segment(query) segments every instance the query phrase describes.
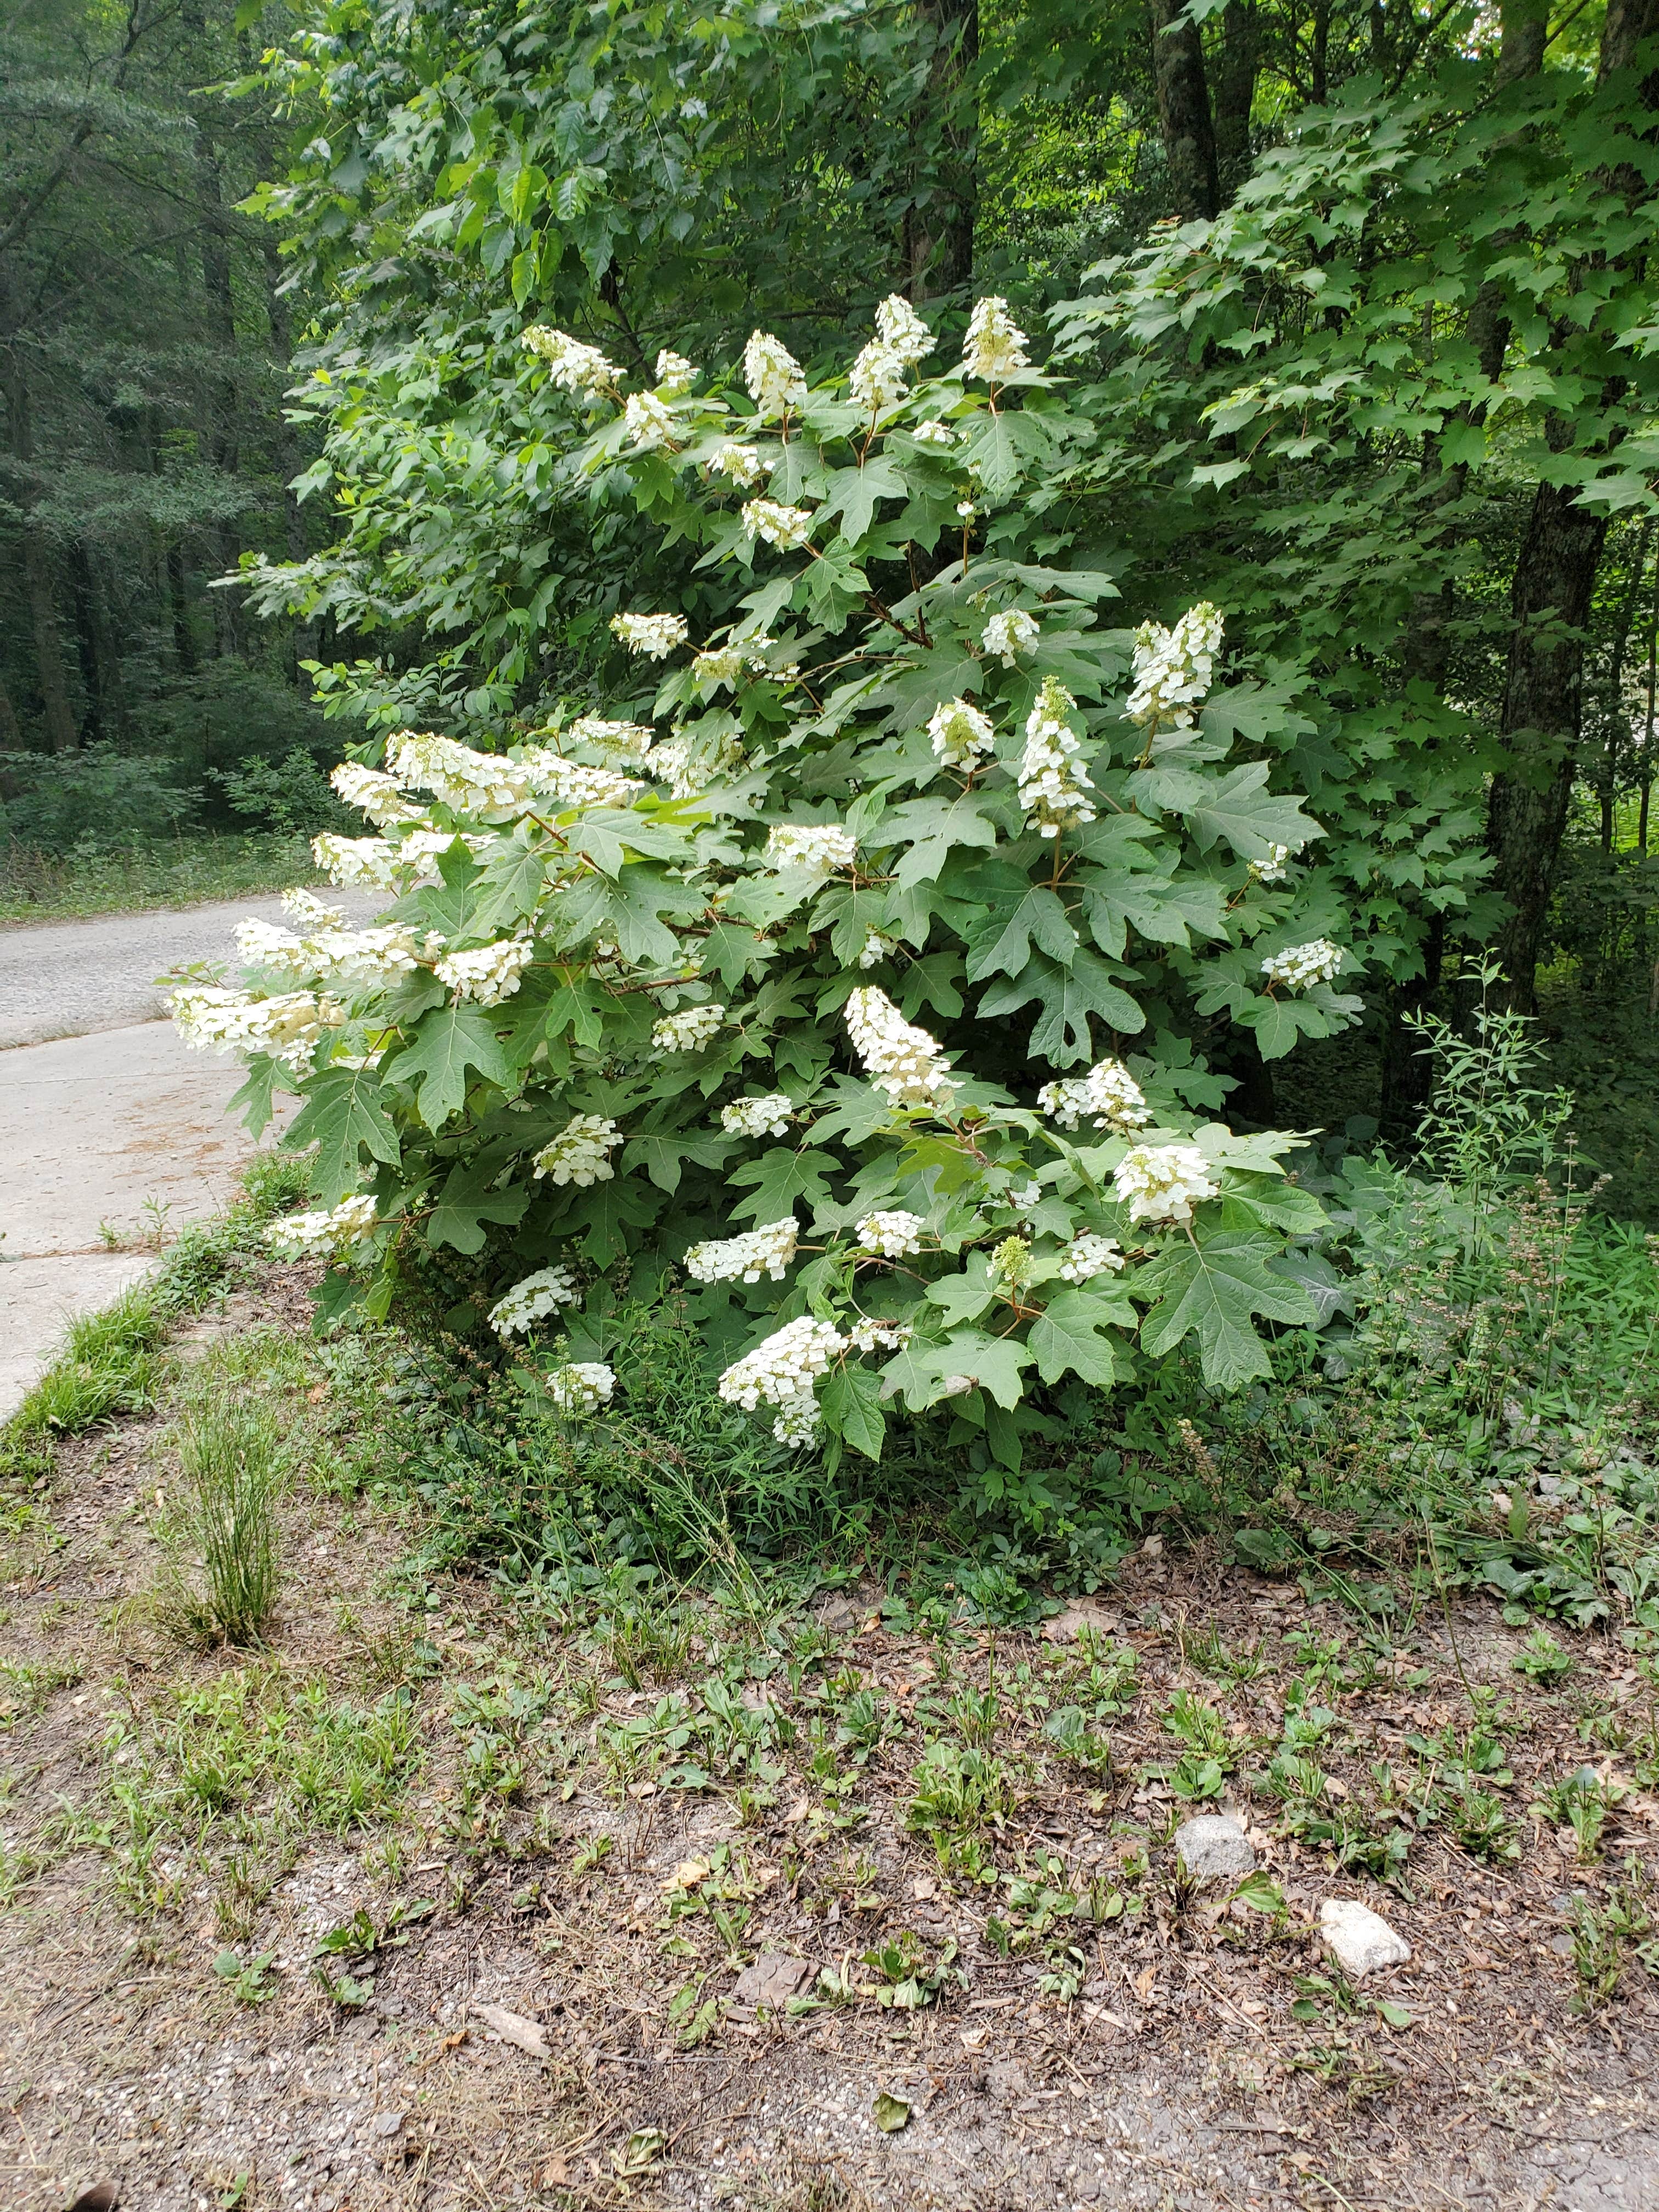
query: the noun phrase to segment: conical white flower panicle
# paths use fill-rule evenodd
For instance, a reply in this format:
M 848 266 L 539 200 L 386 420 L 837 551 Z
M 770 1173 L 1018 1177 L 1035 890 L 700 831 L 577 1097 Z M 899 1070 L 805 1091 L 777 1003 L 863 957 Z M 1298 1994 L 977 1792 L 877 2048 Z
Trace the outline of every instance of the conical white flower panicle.
M 684 1256 L 686 1271 L 695 1280 L 705 1282 L 737 1279 L 753 1284 L 764 1276 L 781 1281 L 796 1255 L 799 1227 L 792 1215 L 731 1238 L 705 1242 L 690 1247 Z
M 1208 696 L 1223 636 L 1223 618 L 1214 605 L 1201 602 L 1187 611 L 1170 631 L 1150 621 L 1135 632 L 1133 686 L 1124 711 L 1127 719 L 1142 726 L 1188 727 L 1193 726 L 1194 708 Z
M 1109 1058 L 1096 1065 L 1084 1079 L 1063 1079 L 1042 1086 L 1037 1097 L 1038 1109 L 1064 1129 L 1076 1129 L 1080 1119 L 1090 1119 L 1095 1130 L 1115 1128 L 1126 1132 L 1146 1126 L 1152 1120 L 1142 1091 L 1120 1061 Z
M 779 1410 L 773 1431 L 780 1442 L 796 1443 L 811 1440 L 820 1419 L 814 1398 L 813 1382 L 848 1346 L 849 1341 L 832 1324 L 805 1315 L 787 1324 L 722 1373 L 718 1386 L 720 1397 L 752 1412 L 763 1403 Z
M 1084 826 L 1097 817 L 1091 795 L 1094 788 L 1085 771 L 1074 761 L 1080 743 L 1065 718 L 1075 708 L 1075 700 L 1054 678 L 1045 678 L 1026 725 L 1026 743 L 1019 772 L 1018 797 L 1028 823 L 1044 838 L 1056 837 L 1063 829 Z
M 1024 349 L 1025 334 L 1013 321 L 1006 300 L 995 295 L 978 301 L 970 318 L 962 358 L 963 373 L 966 377 L 995 384 L 1030 365 Z
M 994 730 L 988 717 L 960 696 L 936 708 L 927 726 L 935 757 L 948 768 L 970 771 L 994 751 Z
M 728 1133 L 747 1138 L 785 1136 L 795 1108 L 787 1095 L 780 1092 L 735 1101 L 722 1108 L 720 1117 L 722 1127 Z
M 489 1324 L 502 1340 L 526 1332 L 538 1321 L 560 1307 L 576 1304 L 580 1297 L 569 1267 L 556 1264 L 532 1273 L 516 1283 L 489 1311 Z
M 216 987 L 181 986 L 168 995 L 167 1006 L 183 1042 L 189 1048 L 221 1053 L 233 1051 L 269 1055 L 297 1073 L 309 1073 L 316 1044 L 325 1031 L 343 1024 L 345 1008 L 331 998 L 303 991 L 261 997 Z
M 925 1030 L 905 1022 L 884 992 L 871 985 L 854 990 L 847 1001 L 846 1018 L 850 1039 L 872 1082 L 897 1106 L 946 1110 L 960 1086 L 950 1077 L 946 1058 L 938 1042 Z
M 616 1379 L 610 1365 L 598 1362 L 573 1362 L 556 1366 L 545 1376 L 544 1387 L 556 1408 L 568 1416 L 579 1418 L 590 1414 L 611 1401 Z
M 521 344 L 547 364 L 550 381 L 556 386 L 588 399 L 615 392 L 620 373 L 599 349 L 579 341 L 566 333 L 546 326 L 532 325 L 521 334 Z
M 744 361 L 745 381 L 760 420 L 779 419 L 805 405 L 808 388 L 799 363 L 777 337 L 757 330 L 751 334 L 745 348 Z
M 370 1234 L 376 1224 L 376 1203 L 370 1194 L 354 1194 L 330 1210 L 303 1212 L 280 1218 L 265 1225 L 264 1238 L 279 1257 L 290 1260 L 340 1255 Z
M 689 633 L 685 617 L 673 613 L 642 614 L 624 611 L 611 618 L 609 629 L 630 653 L 654 659 L 662 659 L 686 642 Z
M 920 1253 L 921 1238 L 925 1224 L 921 1217 L 903 1209 L 876 1210 L 856 1223 L 855 1232 L 860 1250 L 872 1255 L 895 1261 Z
M 1024 610 L 1014 609 L 994 614 L 987 623 L 981 637 L 985 653 L 998 658 L 1005 668 L 1015 667 L 1020 656 L 1029 652 L 1040 635 L 1040 624 Z
M 1330 941 L 1320 939 L 1267 957 L 1261 961 L 1261 971 L 1272 983 L 1279 983 L 1291 989 L 1304 989 L 1334 981 L 1340 969 L 1344 956 L 1342 949 Z
M 498 1005 L 518 991 L 533 954 L 533 947 L 526 939 L 507 939 L 483 947 L 447 953 L 434 964 L 436 978 L 448 988 L 457 1001 L 470 1001 L 486 1007 Z
M 1217 1196 L 1220 1187 L 1211 1177 L 1208 1161 L 1194 1146 L 1178 1144 L 1159 1146 L 1138 1146 L 1127 1153 L 1113 1172 L 1118 1199 L 1128 1205 L 1130 1220 L 1181 1226 L 1191 1221 L 1194 1206 Z
M 781 824 L 770 830 L 763 857 L 769 866 L 776 869 L 803 868 L 823 873 L 854 866 L 857 853 L 856 835 L 836 825 Z
M 614 1121 L 590 1115 L 576 1115 L 562 1133 L 535 1155 L 532 1171 L 538 1178 L 545 1176 L 555 1184 L 584 1188 L 613 1179 L 616 1171 L 607 1155 L 623 1141 L 618 1126 Z

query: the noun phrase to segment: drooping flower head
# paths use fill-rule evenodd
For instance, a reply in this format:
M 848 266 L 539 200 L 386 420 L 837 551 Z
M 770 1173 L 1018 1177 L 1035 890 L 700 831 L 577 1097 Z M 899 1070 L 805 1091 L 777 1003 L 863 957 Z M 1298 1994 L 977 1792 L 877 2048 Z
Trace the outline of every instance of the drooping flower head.
M 1085 1078 L 1066 1078 L 1042 1085 L 1037 1095 L 1038 1109 L 1064 1129 L 1076 1129 L 1080 1119 L 1089 1119 L 1096 1130 L 1112 1128 L 1126 1132 L 1146 1126 L 1152 1119 L 1143 1092 L 1121 1061 L 1109 1057 L 1092 1067 Z
M 1074 1285 L 1087 1282 L 1103 1273 L 1121 1273 L 1127 1262 L 1116 1239 L 1087 1231 L 1078 1234 L 1066 1248 L 1057 1272 L 1060 1279 Z
M 1261 971 L 1270 981 L 1292 989 L 1303 989 L 1334 981 L 1341 968 L 1344 955 L 1342 948 L 1322 938 L 1267 957 L 1261 962 Z
M 763 498 L 748 501 L 742 509 L 743 526 L 751 540 L 758 538 L 778 550 L 799 550 L 809 543 L 813 522 L 812 511 Z
M 727 441 L 717 448 L 708 463 L 711 471 L 724 477 L 741 488 L 750 488 L 761 482 L 767 473 L 766 466 L 757 447 Z
M 547 363 L 550 381 L 556 386 L 588 398 L 615 392 L 619 372 L 599 349 L 574 339 L 567 333 L 546 326 L 532 325 L 521 334 L 521 344 Z
M 994 732 L 989 718 L 965 700 L 959 697 L 937 706 L 927 726 L 935 756 L 945 766 L 970 771 L 994 750 Z
M 659 352 L 655 366 L 655 374 L 658 388 L 672 398 L 681 397 L 689 391 L 698 373 L 695 365 L 685 356 L 671 349 L 665 348 Z
M 651 1034 L 652 1045 L 659 1055 L 702 1049 L 717 1035 L 726 1020 L 726 1007 L 717 1002 L 692 1006 L 661 1018 L 653 1025 Z
M 1149 621 L 1135 632 L 1133 685 L 1125 709 L 1125 718 L 1142 726 L 1191 727 L 1195 707 L 1208 695 L 1223 635 L 1223 617 L 1214 605 L 1204 601 L 1189 609 L 1169 631 Z
M 1085 826 L 1097 817 L 1091 795 L 1095 789 L 1085 770 L 1074 760 L 1080 743 L 1066 718 L 1075 708 L 1075 700 L 1054 678 L 1045 678 L 1026 724 L 1026 743 L 1019 769 L 1018 798 L 1028 823 L 1046 838 L 1055 838 L 1064 829 Z
M 856 988 L 847 1000 L 846 1018 L 850 1039 L 872 1082 L 897 1106 L 945 1111 L 959 1086 L 950 1076 L 946 1058 L 938 1042 L 925 1030 L 905 1022 L 884 992 L 876 986 Z
M 763 1403 L 779 1409 L 773 1432 L 781 1443 L 802 1443 L 811 1439 L 820 1419 L 813 1395 L 813 1382 L 848 1346 L 848 1340 L 832 1324 L 807 1315 L 793 1319 L 724 1371 L 717 1386 L 721 1398 L 752 1412 Z
M 624 406 L 624 434 L 627 443 L 635 451 L 642 452 L 670 447 L 675 443 L 673 419 L 664 402 L 653 392 L 639 392 L 629 395 Z
M 533 956 L 533 946 L 528 939 L 511 938 L 480 948 L 447 952 L 435 963 L 434 975 L 452 992 L 457 1002 L 470 1001 L 486 1007 L 498 1005 L 518 991 Z
M 751 334 L 744 349 L 744 364 L 746 385 L 760 420 L 781 418 L 805 405 L 808 391 L 799 363 L 777 337 L 757 330 Z
M 296 1260 L 325 1255 L 336 1256 L 367 1237 L 376 1224 L 376 1206 L 372 1194 L 357 1193 L 346 1198 L 331 1210 L 301 1212 L 267 1224 L 263 1237 L 279 1258 Z
M 489 1311 L 489 1324 L 502 1340 L 527 1331 L 535 1322 L 560 1307 L 577 1304 L 580 1295 L 571 1270 L 564 1265 L 556 1265 L 536 1272 L 517 1282 Z
M 916 365 L 934 349 L 937 342 L 934 335 L 908 300 L 897 293 L 889 295 L 878 307 L 876 317 L 876 338 L 908 367 Z
M 688 625 L 684 617 L 674 613 L 641 614 L 629 612 L 615 615 L 608 624 L 612 633 L 631 653 L 655 659 L 662 659 L 688 640 Z
M 784 1137 L 795 1109 L 787 1094 L 778 1092 L 755 1097 L 747 1097 L 730 1103 L 720 1112 L 721 1127 L 730 1133 L 750 1139 L 763 1136 Z
M 854 833 L 832 824 L 781 824 L 770 830 L 763 857 L 767 864 L 775 869 L 801 868 L 823 873 L 854 866 L 857 852 L 857 839 Z
M 981 638 L 985 653 L 1000 658 L 1004 667 L 1013 668 L 1019 654 L 1029 651 L 1040 635 L 1040 626 L 1035 618 L 1024 610 L 1015 609 L 992 615 L 987 623 Z
M 903 1209 L 876 1210 L 856 1223 L 855 1232 L 860 1250 L 872 1255 L 895 1261 L 921 1252 L 921 1236 L 925 1224 L 921 1217 Z
M 1129 1220 L 1174 1224 L 1190 1223 L 1194 1206 L 1218 1195 L 1218 1187 L 1210 1175 L 1208 1161 L 1194 1146 L 1178 1144 L 1159 1146 L 1139 1146 L 1128 1151 L 1113 1172 L 1118 1199 L 1129 1206 Z
M 708 1283 L 735 1279 L 754 1284 L 764 1275 L 781 1282 L 795 1255 L 799 1233 L 797 1222 L 790 1216 L 726 1239 L 708 1241 L 690 1247 L 684 1256 L 686 1270 L 694 1280 Z
M 544 1378 L 545 1388 L 555 1406 L 566 1415 L 580 1418 L 597 1411 L 600 1406 L 611 1402 L 616 1378 L 610 1365 L 597 1362 L 566 1363 L 550 1370 Z
M 615 1121 L 591 1115 L 576 1115 L 562 1132 L 534 1156 L 533 1172 L 536 1177 L 547 1176 L 554 1184 L 585 1188 L 614 1178 L 615 1171 L 608 1156 L 623 1139 Z

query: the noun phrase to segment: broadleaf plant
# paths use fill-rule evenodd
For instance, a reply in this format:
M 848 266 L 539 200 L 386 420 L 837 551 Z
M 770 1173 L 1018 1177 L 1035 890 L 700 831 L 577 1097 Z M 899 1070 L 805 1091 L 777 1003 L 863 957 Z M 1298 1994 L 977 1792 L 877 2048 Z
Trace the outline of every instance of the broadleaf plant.
M 1232 1388 L 1266 1368 L 1257 1326 L 1315 1318 L 1282 1256 L 1321 1217 L 1284 1173 L 1290 1134 L 1236 1134 L 1212 1115 L 1229 1086 L 1194 1050 L 1213 1009 L 1255 1032 L 1266 1057 L 1352 1022 L 1360 1002 L 1336 987 L 1348 955 L 1310 925 L 1329 900 L 1304 892 L 1297 855 L 1323 833 L 1295 794 L 1273 787 L 1270 696 L 1212 694 L 1224 624 L 1212 606 L 1132 635 L 1100 626 L 1106 574 L 1045 563 L 1056 470 L 1093 434 L 995 299 L 975 310 L 960 365 L 922 377 L 933 334 L 896 297 L 848 375 L 813 386 L 778 340 L 756 333 L 739 377 L 711 380 L 669 353 L 645 390 L 562 332 L 526 331 L 526 386 L 570 502 L 602 530 L 630 506 L 683 565 L 680 600 L 617 613 L 615 692 L 502 728 L 496 751 L 410 731 L 336 775 L 377 834 L 317 842 L 335 881 L 384 886 L 386 913 L 368 930 L 297 892 L 295 931 L 243 926 L 249 994 L 180 988 L 174 1012 L 193 1042 L 240 1048 L 270 1082 L 299 1091 L 325 1209 L 276 1225 L 278 1249 L 326 1252 L 367 1282 L 368 1311 L 386 1313 L 419 1242 L 476 1256 L 498 1334 L 536 1338 L 550 1402 L 574 1414 L 602 1407 L 615 1387 L 590 1323 L 617 1289 L 673 1285 L 724 1366 L 722 1394 L 772 1419 L 779 1440 L 879 1454 L 894 1409 L 950 1408 L 1014 1464 L 1025 1401 L 1068 1382 L 1109 1388 L 1192 1339 L 1209 1382 Z

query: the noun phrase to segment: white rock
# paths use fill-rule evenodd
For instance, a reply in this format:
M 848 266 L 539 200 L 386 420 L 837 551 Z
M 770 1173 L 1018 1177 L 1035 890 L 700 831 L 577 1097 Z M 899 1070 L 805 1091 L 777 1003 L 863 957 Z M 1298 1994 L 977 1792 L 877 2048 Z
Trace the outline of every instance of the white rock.
M 1326 1899 L 1321 1906 L 1321 1935 L 1328 1950 L 1346 1973 L 1356 1978 L 1383 1967 L 1408 1961 L 1412 1955 L 1410 1946 L 1379 1915 L 1355 1899 Z
M 1188 1875 L 1197 1881 L 1240 1878 L 1255 1870 L 1257 1858 L 1240 1822 L 1231 1814 L 1208 1814 L 1192 1817 L 1177 1827 L 1174 1839 L 1179 1859 Z

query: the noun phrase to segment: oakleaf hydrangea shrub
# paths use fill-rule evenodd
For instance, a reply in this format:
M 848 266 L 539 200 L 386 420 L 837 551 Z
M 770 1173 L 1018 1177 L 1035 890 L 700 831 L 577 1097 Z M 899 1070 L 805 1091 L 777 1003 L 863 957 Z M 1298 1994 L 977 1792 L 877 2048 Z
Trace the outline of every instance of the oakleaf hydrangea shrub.
M 999 300 L 979 303 L 960 360 L 923 373 L 939 347 L 916 311 L 896 297 L 846 374 L 814 383 L 777 338 L 758 331 L 729 377 L 664 354 L 652 389 L 565 333 L 526 331 L 526 380 L 572 500 L 632 509 L 684 556 L 684 589 L 614 613 L 611 691 L 472 744 L 410 730 L 336 777 L 366 834 L 316 841 L 332 879 L 383 890 L 385 912 L 358 929 L 310 894 L 292 895 L 289 928 L 243 931 L 248 990 L 183 987 L 173 1005 L 186 1036 L 248 1059 L 243 1101 L 258 1124 L 278 1085 L 301 1096 L 289 1142 L 315 1148 L 315 1209 L 272 1231 L 278 1249 L 326 1254 L 383 1314 L 422 1244 L 477 1268 L 479 1318 L 542 1374 L 546 1403 L 569 1415 L 600 1412 L 613 1393 L 598 1318 L 617 1291 L 675 1288 L 720 1368 L 720 1392 L 794 1446 L 829 1437 L 875 1457 L 891 1412 L 944 1407 L 1006 1467 L 1054 1395 L 1123 1383 L 1193 1339 L 1210 1383 L 1230 1388 L 1267 1370 L 1261 1326 L 1310 1321 L 1294 1246 L 1322 1217 L 1284 1172 L 1291 1135 L 1230 1131 L 1204 1042 L 1243 1024 L 1269 1057 L 1352 1019 L 1335 915 L 1298 859 L 1322 833 L 1297 797 L 1273 789 L 1261 687 L 1218 684 L 1224 616 L 1208 605 L 1130 634 L 1098 626 L 1105 573 L 1044 562 L 1060 526 L 1030 489 L 1091 437 Z

